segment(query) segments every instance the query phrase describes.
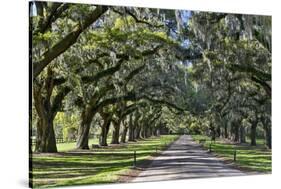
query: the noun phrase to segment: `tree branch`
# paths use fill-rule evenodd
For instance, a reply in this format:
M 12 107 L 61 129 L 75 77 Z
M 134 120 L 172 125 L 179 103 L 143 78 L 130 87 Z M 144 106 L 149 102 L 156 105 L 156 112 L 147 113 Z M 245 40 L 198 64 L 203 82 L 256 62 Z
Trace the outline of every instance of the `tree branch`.
M 84 22 L 75 27 L 72 32 L 71 32 L 47 51 L 43 54 L 42 59 L 37 62 L 33 62 L 33 79 L 35 79 L 48 64 L 57 57 L 63 53 L 70 47 L 75 43 L 80 34 L 94 22 L 98 19 L 106 12 L 108 8 L 104 6 L 97 6 L 95 10 L 84 20 Z

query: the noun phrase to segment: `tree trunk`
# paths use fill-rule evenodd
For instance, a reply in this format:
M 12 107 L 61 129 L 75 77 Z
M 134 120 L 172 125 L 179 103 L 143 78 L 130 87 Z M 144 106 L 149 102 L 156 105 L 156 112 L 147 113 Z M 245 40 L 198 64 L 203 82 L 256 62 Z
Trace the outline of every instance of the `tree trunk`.
M 215 141 L 216 135 L 215 127 L 214 127 L 212 123 L 211 122 L 210 128 L 211 140 L 214 141 Z
M 216 131 L 217 137 L 221 137 L 221 131 L 220 124 L 219 122 L 216 128 Z
M 89 139 L 89 134 L 91 122 L 94 115 L 90 115 L 90 111 L 86 109 L 86 110 L 82 112 L 81 117 L 81 122 L 78 131 L 78 137 L 76 145 L 77 150 L 78 149 L 89 149 L 88 141 Z
M 152 137 L 155 136 L 155 129 L 156 131 L 155 127 L 152 127 L 150 131 L 150 134 Z
M 113 121 L 113 125 L 114 129 L 112 135 L 112 139 L 111 144 L 119 144 L 119 138 L 120 126 L 121 122 L 119 119 L 117 122 Z
M 135 134 L 134 132 L 135 138 L 136 139 L 140 139 L 141 137 L 140 138 L 141 132 L 141 127 L 138 125 L 134 126 L 136 127 L 135 130 Z
M 158 127 L 156 130 L 156 136 L 160 136 L 160 129 Z
M 51 102 L 50 101 L 53 89 L 53 73 L 51 69 L 49 69 L 48 72 L 48 76 L 45 80 L 45 85 L 43 89 L 43 84 L 38 84 L 40 83 L 35 84 L 34 82 L 33 91 L 33 95 L 35 108 L 38 116 L 37 127 L 37 134 L 35 150 L 36 152 L 49 153 L 53 153 L 57 152 L 56 142 L 54 129 L 53 126 L 53 121 L 55 117 L 56 113 L 57 112 L 52 110 Z M 46 96 L 43 96 L 42 91 L 44 88 L 46 91 Z
M 141 136 L 141 138 L 144 138 L 142 139 L 147 138 L 146 135 L 146 126 L 145 128 L 142 124 L 141 128 L 141 132 L 140 130 Z
M 136 121 L 134 121 L 134 124 L 133 121 L 133 115 L 131 114 L 129 118 L 129 136 L 128 141 L 133 141 L 135 142 L 136 125 L 135 126 Z M 135 120 L 137 119 L 137 116 L 135 116 Z
M 272 149 L 272 141 L 271 126 L 270 119 L 268 118 L 262 118 L 261 120 L 262 122 L 265 134 L 265 138 L 266 146 L 270 149 Z
M 234 134 L 233 132 L 234 136 L 233 141 L 235 142 L 239 142 L 239 127 L 237 123 L 235 122 L 233 126 L 233 130 Z
M 239 131 L 240 129 L 240 133 L 239 142 L 242 143 L 246 143 L 245 130 L 245 129 L 242 125 L 238 126 L 240 127 Z
M 121 141 L 122 143 L 126 143 L 126 139 L 128 128 L 127 126 L 124 126 L 124 129 L 121 137 Z
M 224 123 L 224 138 L 228 138 L 228 134 L 227 123 Z
M 265 130 L 265 137 L 266 141 L 266 145 L 270 150 L 272 147 L 272 143 L 271 132 L 271 128 L 270 127 L 266 127 Z
M 133 124 L 129 124 L 129 136 L 128 141 L 135 141 L 135 128 Z
M 145 133 L 146 131 L 146 136 L 148 139 L 151 135 L 151 132 L 150 127 L 147 127 Z
M 107 137 L 109 130 L 111 122 L 112 121 L 108 118 L 109 119 L 104 120 L 104 124 L 103 124 L 101 133 L 100 137 L 100 141 L 99 142 L 100 146 L 108 146 L 107 141 Z
M 37 125 L 37 137 L 35 150 L 36 152 L 47 153 L 56 153 L 57 151 L 55 134 L 53 126 L 53 118 L 52 116 L 48 118 L 43 116 L 41 118 L 40 116 Z
M 251 140 L 251 146 L 256 146 L 256 132 L 257 122 L 253 122 L 251 125 L 251 134 L 250 132 Z
M 81 121 L 82 123 L 80 125 L 78 132 L 78 139 L 76 144 L 76 148 L 79 149 L 89 149 L 88 140 L 89 140 L 89 136 L 90 124 L 92 123 L 88 122 L 85 122 Z

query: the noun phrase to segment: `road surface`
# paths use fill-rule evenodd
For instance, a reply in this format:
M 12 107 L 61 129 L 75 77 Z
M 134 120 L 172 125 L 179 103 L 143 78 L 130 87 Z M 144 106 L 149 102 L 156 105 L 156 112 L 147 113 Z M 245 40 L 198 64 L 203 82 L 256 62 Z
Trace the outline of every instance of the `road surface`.
M 204 149 L 200 145 L 196 143 L 192 140 L 191 136 L 187 135 L 182 135 L 179 139 L 172 144 L 168 149 L 164 151 L 157 157 L 153 160 L 150 166 L 143 171 L 135 178 L 131 182 L 159 181 L 180 179 L 201 178 L 211 177 L 234 176 L 241 176 L 246 174 L 239 170 L 232 168 Z

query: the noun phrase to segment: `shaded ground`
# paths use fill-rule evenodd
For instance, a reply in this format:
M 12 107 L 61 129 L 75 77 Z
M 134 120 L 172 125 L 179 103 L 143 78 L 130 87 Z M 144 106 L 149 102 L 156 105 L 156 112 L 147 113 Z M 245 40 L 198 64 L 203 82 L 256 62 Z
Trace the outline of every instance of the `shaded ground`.
M 136 177 L 130 182 L 159 181 L 177 179 L 202 178 L 207 177 L 235 176 L 240 176 L 250 174 L 252 173 L 247 172 L 243 172 L 230 166 L 226 164 L 218 158 L 213 155 L 192 140 L 191 136 L 183 135 L 166 150 L 162 152 L 160 156 L 159 156 L 153 160 L 149 167 L 148 167 L 138 175 L 131 175 L 131 177 Z

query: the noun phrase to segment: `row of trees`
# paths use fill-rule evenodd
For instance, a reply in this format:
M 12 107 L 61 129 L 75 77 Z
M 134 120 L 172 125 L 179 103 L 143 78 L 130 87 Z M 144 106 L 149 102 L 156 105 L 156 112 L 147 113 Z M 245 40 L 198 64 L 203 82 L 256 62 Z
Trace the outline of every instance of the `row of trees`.
M 112 130 L 112 144 L 134 140 L 160 134 L 160 130 L 174 130 L 184 123 L 190 125 L 190 116 L 199 122 L 207 118 L 210 122 L 208 126 L 215 136 L 220 136 L 220 129 L 225 128 L 225 137 L 236 133 L 231 131 L 244 128 L 241 123 L 245 119 L 256 128 L 261 122 L 270 140 L 271 126 L 271 114 L 270 110 L 271 102 L 271 23 L 269 17 L 194 12 L 125 7 L 116 7 L 47 2 L 36 2 L 31 4 L 30 31 L 31 42 L 30 48 L 33 71 L 33 86 L 32 103 L 29 110 L 32 114 L 31 127 L 35 127 L 36 133 L 36 152 L 57 152 L 55 136 L 54 120 L 59 119 L 58 112 L 77 118 L 75 124 L 78 131 L 77 148 L 82 149 L 89 149 L 88 142 L 91 128 L 99 128 L 100 146 L 107 146 L 108 131 Z
M 31 17 L 33 77 L 33 125 L 36 125 L 36 152 L 57 152 L 54 127 L 54 120 L 58 112 L 63 112 L 79 115 L 77 148 L 84 149 L 89 149 L 88 141 L 91 125 L 100 125 L 100 145 L 107 146 L 107 136 L 111 125 L 113 129 L 112 137 L 112 144 L 119 144 L 120 128 L 122 124 L 122 142 L 125 142 L 127 132 L 131 141 L 157 134 L 165 124 L 161 122 L 161 109 L 167 106 L 175 109 L 182 110 L 183 106 L 179 106 L 179 101 L 183 102 L 186 95 L 187 87 L 181 79 L 185 71 L 173 62 L 185 56 L 194 56 L 183 52 L 179 42 L 169 37 L 169 27 L 165 27 L 163 17 L 159 12 L 146 9 L 124 8 L 56 3 L 36 2 L 37 16 Z
M 267 148 L 271 148 L 271 45 L 271 17 L 266 16 L 244 15 L 205 13 L 194 13 L 190 21 L 190 28 L 186 32 L 191 42 L 194 49 L 198 49 L 202 54 L 203 58 L 192 62 L 190 72 L 197 87 L 197 94 L 195 99 L 201 102 L 200 105 L 201 113 L 194 116 L 193 123 L 200 126 L 203 131 L 207 124 L 207 131 L 213 138 L 222 136 L 236 142 L 246 143 L 246 135 L 250 136 L 251 145 L 256 145 L 257 128 L 263 130 Z

